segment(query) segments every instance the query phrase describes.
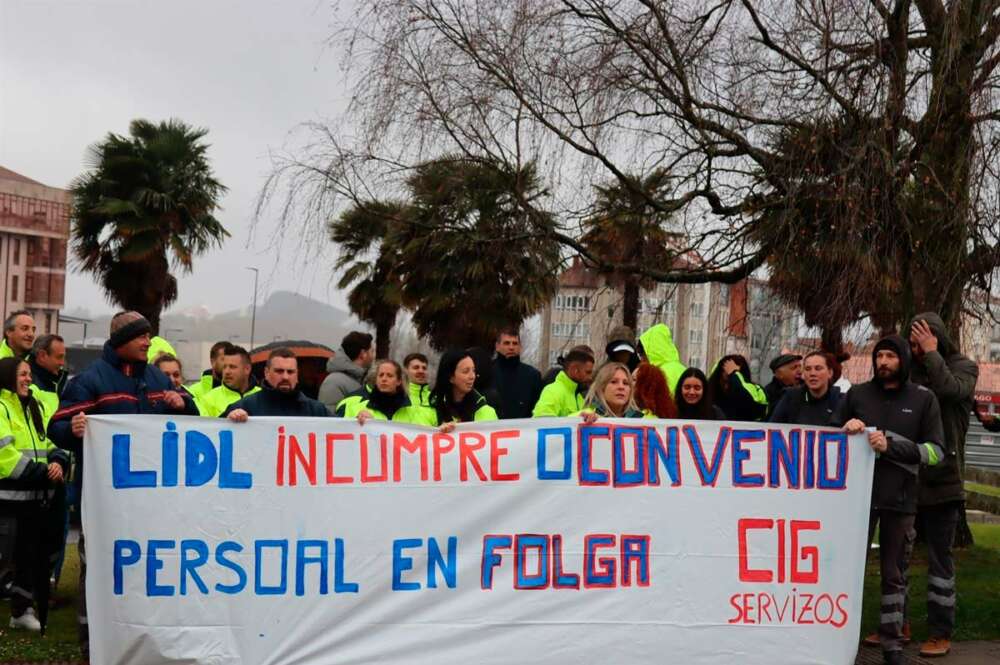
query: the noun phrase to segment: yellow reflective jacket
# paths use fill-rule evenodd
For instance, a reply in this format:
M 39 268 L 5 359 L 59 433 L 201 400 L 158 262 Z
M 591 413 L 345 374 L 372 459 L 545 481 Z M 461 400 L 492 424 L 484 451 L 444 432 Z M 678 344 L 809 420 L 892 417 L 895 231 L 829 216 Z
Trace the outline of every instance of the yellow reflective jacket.
M 220 416 L 230 405 L 245 397 L 260 391 L 260 387 L 255 385 L 248 389 L 245 393 L 241 393 L 223 384 L 211 390 L 196 400 L 196 404 L 202 416 L 215 418 Z
M 0 393 L 0 500 L 24 501 L 41 498 L 37 490 L 45 487 L 47 479 L 47 467 L 49 462 L 58 462 L 63 465 L 64 472 L 68 470 L 69 458 L 66 452 L 59 448 L 41 432 L 37 430 L 20 398 L 10 390 L 2 389 Z M 39 404 L 45 419 L 44 406 Z
M 584 407 L 585 395 L 576 382 L 571 379 L 564 371 L 560 371 L 553 382 L 544 387 L 532 413 L 532 417 L 565 417 L 578 412 Z
M 672 339 L 672 335 L 669 327 L 661 323 L 652 327 L 639 337 L 639 341 L 649 362 L 661 369 L 665 376 L 671 395 L 676 395 L 677 385 L 681 375 L 686 369 L 685 365 L 681 362 L 678 350 Z

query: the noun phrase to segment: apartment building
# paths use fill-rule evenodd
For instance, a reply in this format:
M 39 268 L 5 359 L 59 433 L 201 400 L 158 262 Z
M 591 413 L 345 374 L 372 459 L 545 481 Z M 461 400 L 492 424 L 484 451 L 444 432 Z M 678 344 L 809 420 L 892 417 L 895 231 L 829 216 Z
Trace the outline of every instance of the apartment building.
M 745 280 L 733 286 L 715 283 L 697 284 L 656 284 L 653 288 L 641 291 L 638 323 L 639 333 L 658 323 L 665 323 L 671 330 L 683 364 L 709 370 L 718 358 L 731 353 L 741 353 L 751 358 L 755 378 L 759 376 L 761 365 L 770 379 L 767 363 L 784 348 L 793 346 L 797 337 L 799 318 L 796 312 L 782 303 L 758 280 Z M 542 311 L 541 354 L 542 364 L 553 365 L 558 357 L 575 345 L 586 344 L 592 347 L 601 361 L 610 331 L 622 324 L 624 293 L 608 285 L 604 278 L 577 259 L 560 275 L 558 291 L 549 306 Z
M 35 320 L 38 334 L 58 331 L 58 313 L 64 303 L 67 253 L 72 198 L 69 192 L 42 184 L 0 166 L 0 291 L 3 295 L 0 318 L 5 318 L 12 310 L 25 309 L 31 312 Z

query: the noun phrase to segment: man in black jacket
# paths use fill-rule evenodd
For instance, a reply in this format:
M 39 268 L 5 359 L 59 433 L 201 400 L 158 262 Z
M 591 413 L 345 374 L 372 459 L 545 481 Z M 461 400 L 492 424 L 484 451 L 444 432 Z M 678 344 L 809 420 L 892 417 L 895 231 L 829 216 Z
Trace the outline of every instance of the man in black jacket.
M 969 425 L 969 415 L 974 406 L 974 394 L 978 376 L 978 365 L 960 353 L 950 337 L 942 319 L 936 313 L 928 312 L 916 316 L 910 326 L 910 344 L 914 359 L 911 381 L 931 390 L 939 400 L 944 434 L 944 457 L 938 465 L 921 469 L 918 484 L 918 521 L 927 544 L 929 573 L 927 599 L 929 639 L 921 645 L 920 656 L 945 656 L 949 652 L 955 617 L 956 585 L 952 545 L 965 497 L 961 471 L 963 461 L 960 454 Z
M 499 394 L 500 404 L 498 414 L 502 419 L 531 418 L 533 409 L 540 395 L 543 386 L 541 376 L 538 370 L 520 361 L 521 346 L 518 329 L 504 329 L 498 335 L 495 346 L 496 356 L 494 360 L 494 384 Z
M 770 405 L 773 409 L 769 421 L 776 423 L 789 423 L 822 426 L 831 426 L 837 414 L 838 407 L 843 396 L 839 388 L 833 384 L 834 369 L 833 364 L 835 360 L 831 354 L 820 351 L 815 351 L 805 355 L 802 364 L 803 385 L 785 390 L 776 405 Z
M 264 371 L 264 380 L 261 391 L 245 397 L 229 406 L 220 416 L 235 422 L 244 422 L 251 416 L 322 417 L 329 417 L 331 414 L 325 405 L 302 394 L 298 387 L 298 376 L 297 359 L 293 351 L 286 347 L 279 347 L 270 352 Z
M 772 380 L 763 388 L 768 401 L 768 419 L 772 415 L 782 397 L 788 390 L 801 386 L 803 381 L 802 363 L 803 357 L 797 354 L 783 353 L 772 360 L 769 367 L 773 375 Z
M 874 376 L 872 381 L 853 387 L 842 401 L 837 418 L 849 433 L 856 434 L 873 427 L 868 434 L 869 444 L 878 455 L 875 464 L 868 540 L 879 523 L 881 590 L 881 607 L 879 633 L 885 664 L 894 665 L 902 663 L 903 631 L 906 589 L 906 571 L 915 533 L 913 528 L 917 509 L 917 476 L 920 465 L 934 466 L 942 459 L 944 438 L 939 405 L 933 392 L 909 381 L 911 361 L 909 343 L 897 335 L 891 335 L 877 342 L 872 353 Z

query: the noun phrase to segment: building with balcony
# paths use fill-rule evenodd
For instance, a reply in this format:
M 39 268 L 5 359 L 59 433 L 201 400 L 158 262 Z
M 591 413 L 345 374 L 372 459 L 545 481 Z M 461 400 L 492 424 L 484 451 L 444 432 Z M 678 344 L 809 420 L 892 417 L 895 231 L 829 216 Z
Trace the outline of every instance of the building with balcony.
M 0 166 L 0 291 L 3 295 L 0 316 L 5 319 L 9 313 L 21 309 L 29 310 L 35 319 L 38 335 L 58 331 L 58 312 L 64 306 L 67 255 L 72 199 L 70 192 L 45 185 Z

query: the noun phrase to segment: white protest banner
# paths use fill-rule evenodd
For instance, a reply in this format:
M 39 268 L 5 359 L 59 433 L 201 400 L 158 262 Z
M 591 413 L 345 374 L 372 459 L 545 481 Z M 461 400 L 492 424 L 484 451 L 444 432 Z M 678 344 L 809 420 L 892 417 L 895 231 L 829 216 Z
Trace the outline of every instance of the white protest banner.
M 374 421 L 361 426 L 351 420 L 257 418 L 241 425 L 207 418 L 89 417 L 85 445 L 84 522 L 88 560 L 87 594 L 93 663 L 297 664 L 301 663 L 474 664 L 512 663 L 852 664 L 857 651 L 873 455 L 864 437 L 827 429 L 759 424 L 610 419 L 585 427 L 577 418 L 467 423 L 450 434 Z

